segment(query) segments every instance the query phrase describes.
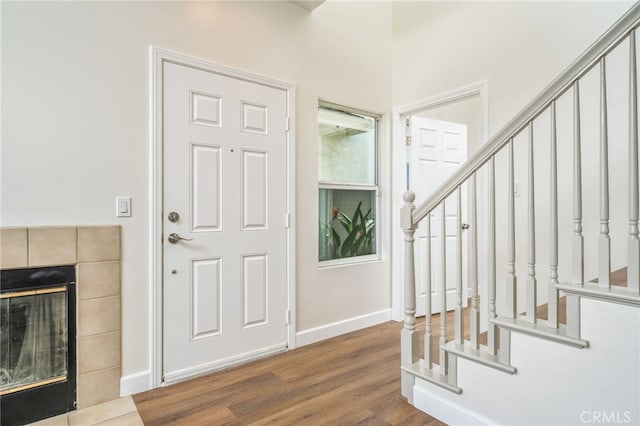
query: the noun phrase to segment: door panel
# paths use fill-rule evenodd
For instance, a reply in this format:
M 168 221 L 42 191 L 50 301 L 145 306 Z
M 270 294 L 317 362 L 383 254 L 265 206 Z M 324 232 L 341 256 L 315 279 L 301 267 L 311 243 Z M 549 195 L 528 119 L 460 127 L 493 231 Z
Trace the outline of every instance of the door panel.
M 287 344 L 287 231 L 285 225 L 287 210 L 287 153 L 286 117 L 287 111 L 287 94 L 284 90 L 172 63 L 165 63 L 163 70 L 163 180 L 164 184 L 163 311 L 163 369 L 166 382 L 182 379 L 261 352 L 271 352 L 278 348 L 285 349 Z M 185 239 L 169 243 L 167 237 L 174 233 Z M 177 212 L 181 217 L 175 222 L 168 219 L 168 212 Z
M 268 278 L 267 274 L 268 262 L 268 255 L 264 254 L 259 255 L 243 256 L 243 278 L 244 288 L 243 296 L 244 316 L 243 327 L 245 328 L 267 323 L 268 321 L 268 305 L 267 301 L 268 289 Z
M 196 339 L 210 337 L 222 332 L 221 326 L 222 324 L 221 316 L 222 310 L 221 302 L 222 258 L 213 258 L 211 259 L 200 259 L 191 261 L 191 292 L 193 308 L 192 313 L 192 338 Z
M 420 203 L 430 196 L 460 165 L 466 161 L 467 149 L 467 125 L 413 116 L 411 120 L 412 135 L 410 176 L 411 187 L 416 195 L 416 201 Z M 424 315 L 426 300 L 426 281 L 428 272 L 427 259 L 427 244 L 431 244 L 431 308 L 433 313 L 440 312 L 441 308 L 440 294 L 441 270 L 441 237 L 440 222 L 441 208 L 436 208 L 431 215 L 431 234 L 427 236 L 424 221 L 418 228 L 415 236 L 417 244 L 416 251 L 417 315 Z M 457 198 L 454 194 L 446 199 L 445 226 L 447 310 L 455 308 L 457 275 L 456 260 L 456 241 L 459 230 L 457 228 Z M 463 263 L 463 282 L 466 282 L 466 264 Z M 463 213 L 465 208 L 465 195 L 463 190 Z
M 243 150 L 242 155 L 243 159 L 242 164 L 242 193 L 243 229 L 267 229 L 268 203 L 268 160 L 266 152 L 261 152 L 247 151 Z
M 217 231 L 221 230 L 222 202 L 222 156 L 221 147 L 191 144 L 191 175 L 192 193 L 190 210 L 192 214 L 192 232 L 198 232 Z

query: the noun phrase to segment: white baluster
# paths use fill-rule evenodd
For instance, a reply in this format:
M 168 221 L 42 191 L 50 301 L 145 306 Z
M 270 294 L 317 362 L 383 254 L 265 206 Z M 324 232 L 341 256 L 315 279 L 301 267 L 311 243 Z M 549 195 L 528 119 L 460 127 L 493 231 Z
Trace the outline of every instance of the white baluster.
M 514 161 L 513 140 L 510 140 L 508 147 L 508 213 L 508 223 L 507 227 L 508 237 L 507 262 L 507 270 L 506 287 L 507 291 L 506 306 L 506 317 L 515 319 L 517 316 L 517 278 L 515 272 L 515 214 L 514 179 Z
M 574 216 L 573 225 L 573 283 L 582 285 L 584 282 L 584 243 L 582 231 L 582 167 L 581 144 L 581 130 L 579 81 L 574 82 L 574 114 L 573 118 L 574 130 L 574 135 L 573 168 L 574 173 L 573 186 L 573 212 Z
M 474 349 L 479 349 L 480 317 L 478 283 L 477 243 L 477 211 L 476 188 L 476 173 L 471 174 L 470 186 L 471 199 L 470 202 L 470 221 L 469 252 L 469 268 L 468 266 L 469 281 L 472 290 L 471 301 L 470 323 L 471 347 Z
M 496 247 L 495 234 L 496 230 L 495 205 L 495 157 L 491 157 L 489 161 L 489 205 L 488 218 L 489 222 L 488 231 L 488 266 L 487 270 L 488 274 L 488 298 L 489 296 L 488 312 L 489 320 L 487 338 L 487 350 L 489 354 L 496 355 L 497 351 L 496 327 L 491 321 L 497 317 L 496 310 Z
M 410 191 L 406 191 L 403 197 L 405 203 L 401 210 L 401 224 L 404 234 L 405 250 L 404 273 L 404 315 L 403 328 L 401 334 L 401 364 L 404 366 L 410 366 L 418 361 L 419 337 L 416 328 L 416 301 L 415 278 L 414 251 L 414 241 L 415 227 L 413 223 L 412 215 L 415 208 L 413 202 L 415 199 L 415 194 Z M 415 380 L 413 375 L 402 370 L 401 381 L 402 395 L 411 402 L 413 393 L 413 387 Z
M 548 318 L 547 325 L 552 328 L 558 328 L 558 313 L 559 293 L 556 287 L 558 283 L 558 206 L 557 183 L 557 145 L 556 122 L 556 105 L 554 100 L 550 105 L 551 123 L 550 171 L 550 272 L 550 280 L 548 290 Z
M 640 244 L 638 224 L 639 218 L 639 194 L 638 181 L 639 177 L 638 166 L 638 132 L 637 109 L 637 83 L 635 30 L 629 34 L 630 47 L 629 64 L 629 88 L 630 94 L 629 117 L 629 223 L 627 287 L 630 291 L 640 292 Z
M 526 317 L 529 322 L 536 323 L 537 291 L 537 283 L 535 265 L 536 258 L 535 251 L 535 201 L 534 192 L 535 188 L 534 181 L 534 159 L 533 136 L 533 122 L 529 122 L 529 129 L 528 154 L 528 270 L 526 308 Z
M 573 257 L 572 280 L 574 284 L 584 285 L 584 241 L 582 233 L 582 168 L 581 145 L 581 131 L 579 81 L 575 81 L 574 85 L 573 100 L 574 100 L 573 123 L 574 130 L 573 169 L 574 174 L 573 181 L 573 235 L 572 242 L 573 246 L 572 255 Z M 569 336 L 579 338 L 581 333 L 580 328 L 580 300 L 579 296 L 573 295 L 567 295 L 566 300 L 567 332 Z
M 515 272 L 515 205 L 514 182 L 514 164 L 513 139 L 508 142 L 508 192 L 507 196 L 508 202 L 507 214 L 508 218 L 507 230 L 508 234 L 507 238 L 508 242 L 507 246 L 507 267 L 506 290 L 507 294 L 506 301 L 506 317 L 515 319 L 517 316 L 517 278 Z M 506 364 L 510 364 L 510 338 L 511 334 L 508 329 L 500 328 L 500 361 Z
M 425 317 L 426 327 L 424 339 L 424 351 L 425 367 L 428 369 L 432 369 L 433 363 L 431 352 L 434 342 L 433 343 L 432 324 L 432 309 L 431 304 L 432 286 L 431 275 L 432 271 L 431 256 L 431 215 L 430 213 L 425 217 L 426 237 L 427 241 L 426 248 L 426 259 L 425 269 L 426 281 L 425 285 L 426 289 L 425 306 Z
M 600 58 L 600 161 L 600 226 L 599 249 L 599 273 L 598 278 L 600 287 L 610 288 L 611 258 L 611 250 L 609 232 L 609 183 L 608 160 L 608 140 L 607 105 L 606 82 L 606 68 L 605 57 Z
M 457 203 L 457 216 L 456 263 L 456 268 L 457 274 L 456 289 L 457 301 L 455 311 L 455 343 L 459 345 L 464 345 L 464 331 L 463 308 L 463 299 L 462 294 L 463 290 L 462 267 L 462 211 L 461 207 L 462 203 L 461 186 L 458 186 L 456 191 Z
M 457 386 L 457 356 L 451 352 L 446 355 L 448 356 L 447 361 L 448 368 L 447 372 L 448 376 L 448 380 L 447 381 L 450 385 Z
M 440 209 L 440 283 L 440 306 L 441 304 L 440 315 L 441 323 L 439 344 L 440 344 L 439 352 L 440 374 L 444 377 L 448 372 L 448 357 L 446 351 L 443 349 L 447 342 L 447 337 L 446 333 L 447 329 L 447 322 L 446 317 L 447 305 L 446 301 L 447 295 L 447 291 L 446 256 L 446 200 L 443 200 Z

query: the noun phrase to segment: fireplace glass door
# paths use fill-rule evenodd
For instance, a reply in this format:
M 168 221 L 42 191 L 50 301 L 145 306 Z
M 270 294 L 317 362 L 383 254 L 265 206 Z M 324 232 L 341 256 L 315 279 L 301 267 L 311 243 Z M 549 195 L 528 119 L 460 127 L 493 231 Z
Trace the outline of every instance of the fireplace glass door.
M 68 371 L 67 340 L 67 286 L 37 290 L 19 291 L 1 294 L 0 302 L 0 396 L 34 387 L 66 380 Z
M 23 425 L 74 410 L 76 406 L 76 302 L 75 267 L 70 265 L 52 267 L 0 270 L 0 424 L 4 426 Z

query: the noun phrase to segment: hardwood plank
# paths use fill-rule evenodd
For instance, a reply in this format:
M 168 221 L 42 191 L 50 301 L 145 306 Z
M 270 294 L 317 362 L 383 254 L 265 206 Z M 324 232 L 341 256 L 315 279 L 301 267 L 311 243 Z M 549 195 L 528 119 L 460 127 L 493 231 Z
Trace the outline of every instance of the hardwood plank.
M 394 390 L 382 395 L 375 400 L 369 405 L 371 410 L 380 418 L 392 425 L 400 425 L 415 424 L 426 425 L 432 424 L 434 425 L 441 423 L 432 417 L 427 415 L 427 419 L 423 416 L 413 417 L 416 413 L 414 408 L 407 404 L 402 404 L 403 397 Z
M 155 397 L 146 393 L 134 396 L 134 400 L 140 413 L 140 407 L 149 407 L 141 416 L 145 425 L 165 424 L 195 416 L 198 417 L 198 413 L 206 412 L 216 417 L 218 409 L 233 414 L 227 407 L 231 404 L 247 399 L 266 392 L 275 392 L 281 390 L 284 383 L 274 373 L 265 373 L 251 377 L 237 377 L 236 381 L 228 383 L 225 379 L 226 386 L 219 387 L 217 382 L 210 383 L 201 379 L 172 386 L 161 388 L 161 392 L 155 392 Z M 228 420 L 236 420 L 236 415 Z
M 232 412 L 226 408 L 220 408 L 216 409 L 202 409 L 188 413 L 188 414 L 175 417 L 172 423 L 199 426 L 209 426 L 213 425 L 220 426 L 241 426 L 242 424 Z
M 322 375 L 316 374 L 306 377 L 302 377 L 289 383 L 296 384 L 282 393 L 261 396 L 229 407 L 240 419 L 249 423 L 258 420 L 261 416 L 273 414 L 327 393 L 335 392 L 339 395 L 340 388 L 345 387 L 350 388 L 354 382 L 365 381 L 368 374 L 376 374 L 380 371 L 385 371 L 378 367 L 381 363 L 395 363 L 399 373 L 399 363 L 392 362 L 396 359 L 396 350 L 391 350 L 379 354 L 373 353 L 366 358 L 354 359 L 348 365 L 340 366 L 342 359 L 337 359 L 335 368 L 328 367 Z
M 367 407 L 379 397 L 388 393 L 397 391 L 397 379 L 392 371 L 398 366 L 392 362 L 387 362 L 375 373 L 356 381 L 348 381 L 330 390 L 295 404 L 286 409 L 277 412 L 263 420 L 255 422 L 255 424 L 285 424 L 291 422 L 297 424 L 317 424 L 325 422 L 330 423 L 334 422 L 339 423 L 349 416 L 361 411 L 363 406 Z M 337 406 L 336 401 L 350 401 Z M 415 409 L 403 401 L 405 406 L 414 411 Z M 386 380 L 381 380 L 378 376 L 382 376 Z
M 133 397 L 145 425 L 181 425 L 323 425 L 327 424 L 354 425 L 396 425 L 400 424 L 439 425 L 443 424 L 408 404 L 400 395 L 400 337 L 401 323 L 389 322 L 333 338 L 278 355 L 181 383 L 148 391 Z

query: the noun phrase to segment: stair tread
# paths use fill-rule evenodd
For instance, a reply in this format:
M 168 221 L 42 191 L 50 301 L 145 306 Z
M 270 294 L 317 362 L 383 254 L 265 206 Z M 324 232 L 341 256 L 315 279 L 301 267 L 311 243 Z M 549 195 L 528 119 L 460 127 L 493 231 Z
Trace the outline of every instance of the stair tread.
M 627 288 L 627 268 L 625 267 L 612 272 L 610 276 L 610 285 L 621 288 Z M 566 324 L 566 297 L 562 295 L 559 299 L 558 312 L 558 320 L 560 324 Z M 548 317 L 548 304 L 546 303 L 536 307 L 536 318 L 546 320 Z M 599 279 L 595 278 L 589 282 L 592 283 L 597 283 Z M 522 312 L 519 314 L 523 315 L 526 313 Z
M 610 284 L 613 286 L 623 287 L 627 287 L 627 267 L 625 267 L 612 272 L 611 271 L 610 278 Z M 600 281 L 596 278 L 592 280 L 591 279 L 590 283 L 597 283 Z
M 547 321 L 538 319 L 536 323 L 530 322 L 521 316 L 515 319 L 498 316 L 491 320 L 497 326 L 525 334 L 560 343 L 579 348 L 585 348 L 589 346 L 589 341 L 574 337 L 568 336 L 564 325 L 561 325 L 557 328 L 548 327 Z
M 630 290 L 625 287 L 613 286 L 608 288 L 606 287 L 601 287 L 596 283 L 585 283 L 584 285 L 572 283 L 560 283 L 555 286 L 560 290 L 566 293 L 575 294 L 580 296 L 605 301 L 624 304 L 634 306 L 640 306 L 640 293 L 635 292 Z
M 424 360 L 420 359 L 419 361 L 411 365 L 403 365 L 401 368 L 419 378 L 458 394 L 462 394 L 462 389 L 458 386 L 450 384 L 446 375 L 444 376 L 440 375 L 439 369 L 439 365 L 434 365 L 432 369 L 425 369 Z
M 463 345 L 459 345 L 454 340 L 446 344 L 445 349 L 449 352 L 461 357 L 490 367 L 509 374 L 515 374 L 517 371 L 516 367 L 502 363 L 499 359 L 498 355 L 489 354 L 485 345 L 479 345 L 479 349 L 473 349 L 469 341 L 465 341 Z

